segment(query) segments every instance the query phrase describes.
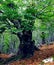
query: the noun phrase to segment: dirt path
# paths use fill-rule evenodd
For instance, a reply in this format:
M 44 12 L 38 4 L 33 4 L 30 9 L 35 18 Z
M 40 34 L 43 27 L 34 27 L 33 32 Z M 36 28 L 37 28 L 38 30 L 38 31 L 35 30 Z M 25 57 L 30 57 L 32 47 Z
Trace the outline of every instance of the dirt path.
M 51 45 L 42 45 L 44 46 L 40 47 L 40 51 L 35 51 L 34 56 L 28 59 L 21 60 L 19 61 L 15 61 L 7 65 L 39 65 L 39 64 L 42 60 L 52 56 L 54 56 L 54 44 Z M 48 63 L 43 65 L 54 65 L 54 61 L 53 63 Z M 6 56 L 6 58 L 10 57 L 8 56 L 10 55 Z M 3 58 L 5 57 L 3 56 L 2 56 Z M 1 57 L 1 56 L 0 55 L 0 57 Z
M 17 61 L 16 61 L 12 63 L 9 64 L 12 65 L 39 65 L 42 60 L 46 58 L 50 57 L 54 55 L 54 45 L 42 45 L 44 46 L 40 47 L 40 51 L 35 51 L 34 56 L 28 59 Z M 54 61 L 53 63 L 47 63 L 43 65 L 54 65 Z

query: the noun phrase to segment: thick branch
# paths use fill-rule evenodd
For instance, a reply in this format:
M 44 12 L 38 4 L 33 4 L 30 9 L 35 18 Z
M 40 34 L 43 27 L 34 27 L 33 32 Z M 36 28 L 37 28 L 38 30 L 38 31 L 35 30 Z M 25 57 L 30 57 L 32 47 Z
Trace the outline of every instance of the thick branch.
M 10 26 L 11 24 L 11 26 L 14 25 L 14 27 L 18 28 L 17 29 L 21 28 L 21 20 L 20 19 L 16 20 L 9 20 L 8 18 L 6 19 Z
M 19 19 L 17 20 L 11 20 L 11 21 L 17 29 L 21 28 L 21 20 Z

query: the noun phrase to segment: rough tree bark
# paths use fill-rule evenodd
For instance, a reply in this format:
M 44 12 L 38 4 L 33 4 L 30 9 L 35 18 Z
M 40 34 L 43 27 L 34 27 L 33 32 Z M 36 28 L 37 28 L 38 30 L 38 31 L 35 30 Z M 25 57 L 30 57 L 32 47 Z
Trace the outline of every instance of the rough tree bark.
M 22 57 L 23 58 L 29 57 L 33 55 L 34 54 L 34 50 L 39 50 L 35 45 L 35 41 L 33 40 L 32 42 L 32 31 L 31 30 L 25 31 L 27 30 L 23 30 L 22 32 L 17 34 L 17 36 L 18 36 L 20 41 L 19 50 L 17 54 L 23 54 Z

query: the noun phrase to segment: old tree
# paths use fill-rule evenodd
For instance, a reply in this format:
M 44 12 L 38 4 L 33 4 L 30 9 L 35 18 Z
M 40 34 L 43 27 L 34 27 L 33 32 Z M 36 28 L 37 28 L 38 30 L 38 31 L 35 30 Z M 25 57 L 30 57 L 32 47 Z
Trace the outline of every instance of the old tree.
M 34 24 L 36 19 L 42 20 L 39 22 L 46 22 L 44 23 L 49 22 L 54 22 L 53 20 L 54 18 L 54 0 L 1 0 L 0 3 L 0 33 L 4 33 L 3 32 L 8 30 L 13 34 L 17 35 L 18 39 L 19 37 L 20 42 L 19 49 L 17 54 L 22 54 L 23 52 L 23 57 L 26 57 L 29 53 L 29 55 L 33 55 L 35 49 L 38 50 L 40 50 L 36 47 L 35 47 L 34 43 L 36 42 L 33 40 L 32 39 L 32 32 L 35 28 Z

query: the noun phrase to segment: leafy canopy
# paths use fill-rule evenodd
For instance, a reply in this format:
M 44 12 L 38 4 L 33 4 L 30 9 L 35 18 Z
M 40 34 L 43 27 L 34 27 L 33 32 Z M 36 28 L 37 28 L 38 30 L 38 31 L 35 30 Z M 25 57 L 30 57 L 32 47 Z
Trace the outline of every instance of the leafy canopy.
M 2 24 L 0 27 L 1 29 L 1 27 L 5 27 L 7 30 L 7 28 L 10 29 L 11 27 L 11 29 L 16 31 L 17 30 L 24 30 L 22 29 L 29 30 L 33 30 L 34 28 L 35 19 L 36 20 L 42 20 L 39 22 L 50 22 L 54 20 L 54 0 L 1 0 L 0 3 L 0 21 L 4 21 L 0 23 Z M 41 28 L 46 28 L 46 26 L 42 26 Z M 17 22 L 21 21 L 20 22 L 20 23 Z M 17 27 L 18 26 L 20 27 Z

